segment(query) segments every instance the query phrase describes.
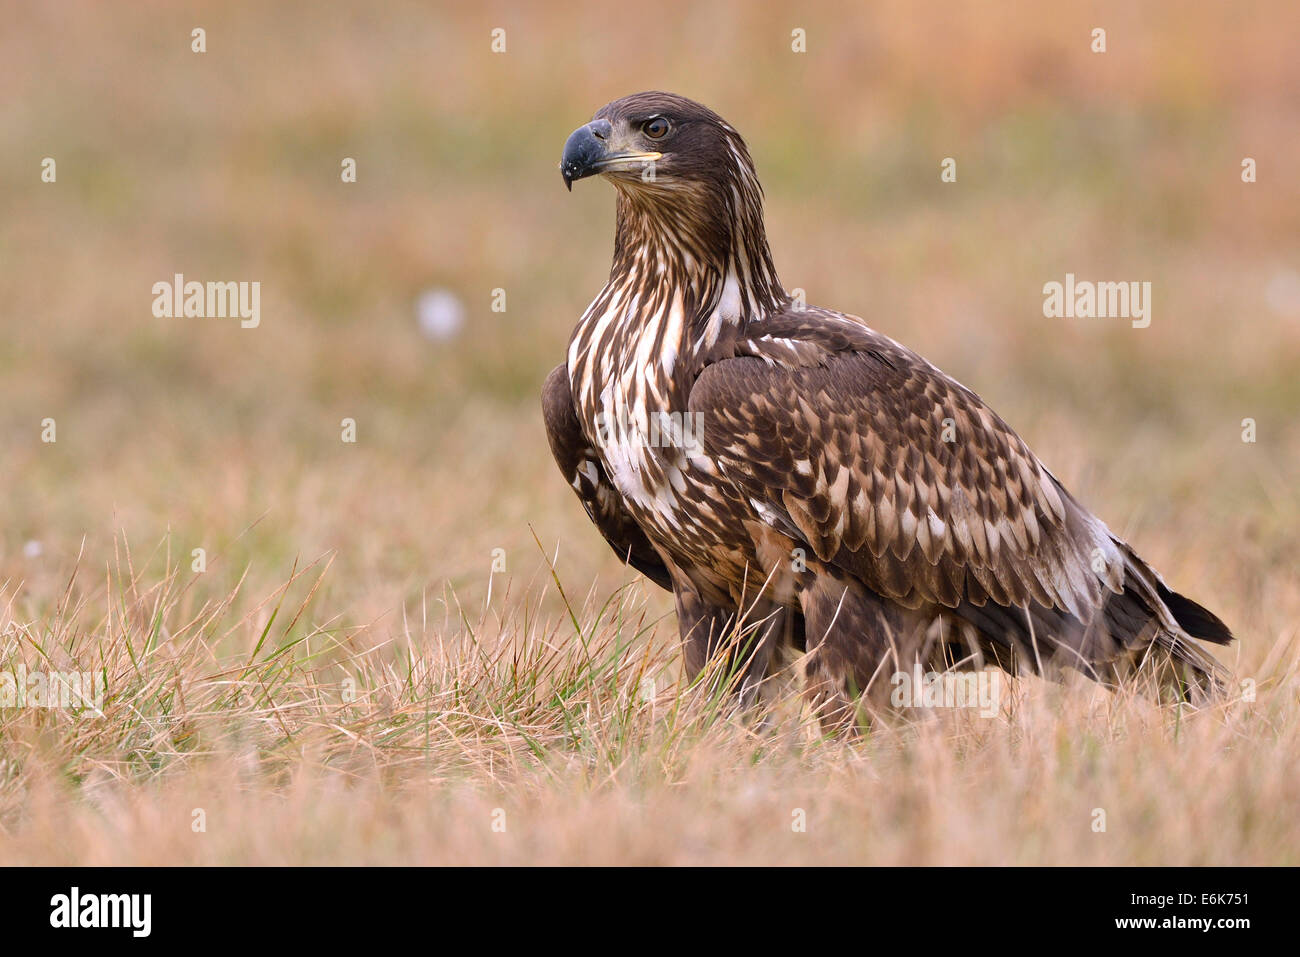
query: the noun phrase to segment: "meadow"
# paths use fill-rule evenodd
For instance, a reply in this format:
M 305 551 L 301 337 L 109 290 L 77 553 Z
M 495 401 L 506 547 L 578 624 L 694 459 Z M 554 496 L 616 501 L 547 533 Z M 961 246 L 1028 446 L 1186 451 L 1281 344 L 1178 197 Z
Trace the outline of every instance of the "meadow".
M 1061 10 L 983 3 L 672 3 L 606 4 L 4 3 L 0 78 L 0 671 L 97 674 L 106 689 L 99 707 L 0 707 L 0 864 L 466 863 L 1300 864 L 1300 539 L 1300 60 L 1300 13 L 1293 2 L 1092 4 Z M 610 266 L 614 194 L 597 179 L 565 191 L 556 167 L 566 135 L 616 96 L 657 87 L 713 106 L 746 136 L 766 190 L 769 237 L 782 279 L 818 303 L 858 314 L 982 394 L 1072 491 L 1181 590 L 1220 614 L 1240 640 L 1217 654 L 1235 678 L 1231 699 L 1198 713 L 1081 685 L 1018 681 L 994 718 L 943 709 L 878 727 L 860 740 L 827 739 L 801 707 L 793 673 L 765 729 L 681 672 L 671 598 L 618 563 L 552 464 L 537 393 Z M 1043 316 L 1043 285 L 1067 276 L 1152 283 L 1151 323 Z M 154 283 L 195 280 L 260 282 L 260 322 L 153 315 Z M 465 308 L 457 335 L 422 335 L 415 303 L 439 289 Z

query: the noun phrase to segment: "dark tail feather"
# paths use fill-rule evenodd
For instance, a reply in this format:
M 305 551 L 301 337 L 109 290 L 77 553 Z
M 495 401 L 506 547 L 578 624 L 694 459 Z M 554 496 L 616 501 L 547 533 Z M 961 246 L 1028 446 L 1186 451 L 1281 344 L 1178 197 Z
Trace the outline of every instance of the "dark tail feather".
M 1234 638 L 1228 626 L 1214 614 L 1199 604 L 1171 590 L 1160 581 L 1157 586 L 1159 596 L 1181 627 L 1191 635 L 1200 639 L 1223 645 L 1229 644 Z

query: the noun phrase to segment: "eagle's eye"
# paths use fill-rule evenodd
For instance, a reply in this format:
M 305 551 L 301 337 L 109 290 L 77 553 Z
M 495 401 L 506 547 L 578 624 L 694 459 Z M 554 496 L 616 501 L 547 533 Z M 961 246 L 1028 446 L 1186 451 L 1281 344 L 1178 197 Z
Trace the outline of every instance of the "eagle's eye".
M 652 139 L 660 139 L 669 131 L 669 122 L 662 117 L 655 117 L 646 121 L 642 126 L 642 132 L 648 137 Z

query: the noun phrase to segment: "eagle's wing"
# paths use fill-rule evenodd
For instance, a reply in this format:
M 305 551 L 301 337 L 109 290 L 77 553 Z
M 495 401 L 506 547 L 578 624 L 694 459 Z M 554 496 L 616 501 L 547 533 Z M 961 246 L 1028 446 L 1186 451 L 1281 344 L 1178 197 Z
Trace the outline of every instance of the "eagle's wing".
M 1015 433 L 972 392 L 908 350 L 851 317 L 812 308 L 776 316 L 752 326 L 732 357 L 705 367 L 691 391 L 690 410 L 698 416 L 705 451 L 766 521 L 811 548 L 818 558 L 847 570 L 880 595 L 910 608 L 933 604 L 955 609 L 1036 609 L 1042 619 L 1085 627 L 1104 609 L 1104 625 L 1123 645 L 1156 618 L 1159 631 L 1177 633 L 1183 616 L 1165 605 L 1171 593 L 1151 569 L 1068 494 Z M 1226 640 L 1227 629 L 1216 619 L 1199 627 L 1212 640 Z M 1006 627 L 1004 614 L 992 625 Z
M 663 588 L 672 589 L 667 567 L 624 506 L 621 494 L 606 475 L 595 450 L 591 447 L 580 426 L 573 403 L 566 365 L 561 364 L 550 373 L 543 387 L 542 398 L 543 411 L 550 447 L 562 474 L 578 496 L 590 518 L 619 557 Z

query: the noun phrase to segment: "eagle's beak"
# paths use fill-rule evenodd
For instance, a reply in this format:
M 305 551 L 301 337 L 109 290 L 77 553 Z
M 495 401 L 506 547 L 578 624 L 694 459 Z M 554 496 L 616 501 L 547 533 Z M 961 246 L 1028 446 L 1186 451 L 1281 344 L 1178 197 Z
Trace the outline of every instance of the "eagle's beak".
M 612 143 L 613 130 L 609 120 L 599 119 L 579 128 L 572 133 L 565 144 L 560 169 L 566 187 L 571 191 L 573 181 L 595 174 L 661 159 L 662 153 L 620 149 Z

